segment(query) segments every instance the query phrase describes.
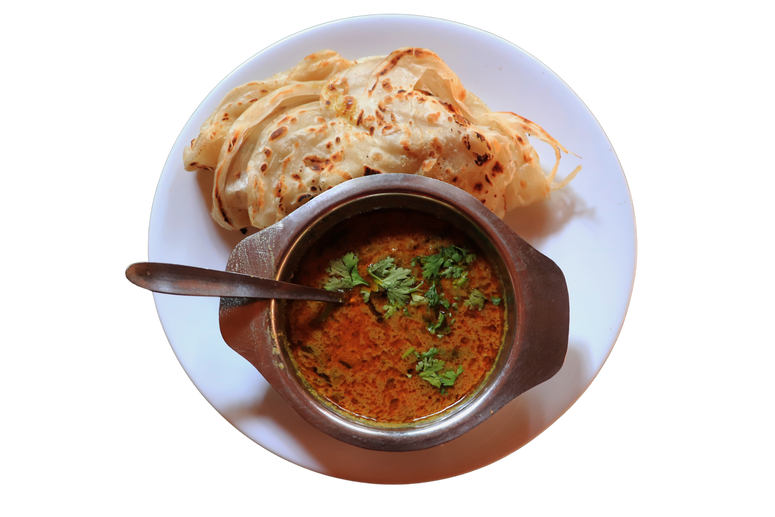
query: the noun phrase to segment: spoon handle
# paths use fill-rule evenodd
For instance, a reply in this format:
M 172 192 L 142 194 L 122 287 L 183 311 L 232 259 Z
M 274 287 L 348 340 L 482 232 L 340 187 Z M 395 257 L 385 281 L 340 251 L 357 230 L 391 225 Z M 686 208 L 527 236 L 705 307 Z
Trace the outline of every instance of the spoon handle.
M 255 277 L 243 274 L 181 265 L 149 262 L 141 262 L 130 265 L 126 271 L 126 278 L 136 285 L 154 292 L 181 295 L 271 299 L 291 299 L 342 303 L 344 299 L 343 293 L 336 291 L 329 291 L 278 281 Z

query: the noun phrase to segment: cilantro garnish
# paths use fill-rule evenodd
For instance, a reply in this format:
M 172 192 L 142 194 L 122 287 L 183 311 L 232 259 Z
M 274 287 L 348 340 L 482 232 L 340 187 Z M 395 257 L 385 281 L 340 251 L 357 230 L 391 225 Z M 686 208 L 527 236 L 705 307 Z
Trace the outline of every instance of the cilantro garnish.
M 428 331 L 434 334 L 442 334 L 449 333 L 450 330 L 448 325 L 444 326 L 445 320 L 446 318 L 444 312 L 439 312 L 438 315 L 437 321 L 430 323 L 427 327 Z
M 426 293 L 425 296 L 430 307 L 434 307 L 440 305 L 448 309 L 450 305 L 444 294 L 439 292 L 438 288 L 438 284 L 434 282 Z
M 384 317 L 388 318 L 399 311 L 402 311 L 404 315 L 409 315 L 407 307 L 403 305 L 399 302 L 393 302 L 385 305 L 384 304 L 382 308 L 384 312 Z
M 442 360 L 434 358 L 440 351 L 434 347 L 419 355 L 415 353 L 419 360 L 415 368 L 421 378 L 433 386 L 442 389 L 443 393 L 445 387 L 453 386 L 456 379 L 463 371 L 462 365 L 458 366 L 457 370 L 448 370 L 440 373 L 446 363 Z
M 420 264 L 423 270 L 423 276 L 425 279 L 432 280 L 442 277 L 447 278 L 461 278 L 464 272 L 464 267 L 472 262 L 476 259 L 476 255 L 461 247 L 453 245 L 448 247 L 441 247 L 439 253 L 429 256 L 422 256 L 413 261 L 413 265 Z
M 358 285 L 369 285 L 359 274 L 357 269 L 358 257 L 353 253 L 349 253 L 338 259 L 332 260 L 326 270 L 332 278 L 325 284 L 324 288 L 331 291 L 341 289 L 348 289 Z
M 460 289 L 469 281 L 467 267 L 476 259 L 476 255 L 459 246 L 454 245 L 440 247 L 439 252 L 433 255 L 415 257 L 412 262 L 413 266 L 421 265 L 423 277 L 431 283 L 430 287 L 425 294 L 429 307 L 435 310 L 431 313 L 436 315 L 436 321 L 429 324 L 427 328 L 431 332 L 440 336 L 450 332 L 449 325 L 453 323 L 455 319 L 449 319 L 449 315 L 441 311 L 449 311 L 451 306 L 457 310 L 457 305 L 450 302 L 441 290 L 441 278 L 452 279 L 453 286 Z
M 411 294 L 417 292 L 422 283 L 415 286 L 416 280 L 409 269 L 397 267 L 392 257 L 388 257 L 383 260 L 374 264 L 368 266 L 367 271 L 379 287 L 386 292 L 390 305 L 384 307 L 393 307 L 391 314 L 397 309 L 411 301 Z
M 430 302 L 428 300 L 425 296 L 415 293 L 411 293 L 412 300 L 410 303 L 411 306 L 426 305 Z
M 477 289 L 473 289 L 470 294 L 468 300 L 464 301 L 464 306 L 471 310 L 476 308 L 480 311 L 482 310 L 484 305 L 485 299 L 484 295 Z
M 453 281 L 453 284 L 458 288 L 463 288 L 465 284 L 469 281 L 468 276 L 468 272 L 464 271 L 459 278 L 458 276 L 457 279 Z
M 423 277 L 427 279 L 433 279 L 438 277 L 440 269 L 443 265 L 443 257 L 441 254 L 437 254 L 427 257 L 420 257 L 419 261 L 422 266 L 423 273 Z
M 464 267 L 456 266 L 450 266 L 441 272 L 440 275 L 445 278 L 452 278 L 459 279 L 465 272 Z

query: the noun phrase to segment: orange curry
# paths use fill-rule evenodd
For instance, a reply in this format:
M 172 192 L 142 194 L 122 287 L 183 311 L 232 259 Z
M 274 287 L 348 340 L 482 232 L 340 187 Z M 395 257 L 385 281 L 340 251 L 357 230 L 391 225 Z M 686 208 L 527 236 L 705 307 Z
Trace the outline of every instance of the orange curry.
M 408 423 L 440 413 L 463 399 L 486 378 L 500 351 L 504 332 L 504 306 L 501 286 L 496 271 L 481 251 L 460 231 L 445 221 L 415 211 L 379 210 L 343 222 L 326 234 L 301 262 L 293 280 L 298 283 L 323 288 L 336 276 L 332 271 L 333 262 L 347 255 L 358 258 L 353 277 L 362 279 L 356 286 L 344 289 L 348 294 L 346 303 L 339 305 L 316 302 L 295 301 L 287 304 L 288 349 L 299 373 L 318 396 L 341 410 L 359 418 L 383 424 Z M 388 280 L 404 275 L 403 284 L 407 303 L 396 302 L 381 266 L 390 265 Z M 444 252 L 451 257 L 443 264 Z

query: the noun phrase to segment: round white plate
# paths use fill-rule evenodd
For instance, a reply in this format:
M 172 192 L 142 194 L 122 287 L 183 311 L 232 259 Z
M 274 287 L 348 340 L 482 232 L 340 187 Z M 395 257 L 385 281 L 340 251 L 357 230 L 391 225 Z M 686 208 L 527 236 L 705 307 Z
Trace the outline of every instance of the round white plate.
M 458 74 L 464 85 L 496 111 L 512 111 L 538 123 L 574 154 L 563 157 L 560 176 L 581 164 L 584 168 L 570 184 L 540 205 L 510 212 L 505 220 L 522 236 L 561 267 L 567 279 L 571 306 L 569 349 L 564 366 L 554 378 L 517 398 L 480 426 L 456 440 L 429 450 L 403 453 L 372 452 L 337 441 L 312 427 L 289 407 L 250 364 L 225 345 L 218 327 L 218 299 L 155 295 L 158 313 L 172 348 L 192 382 L 223 417 L 258 444 L 289 461 L 324 474 L 357 481 L 379 483 L 406 483 L 428 481 L 457 475 L 485 466 L 519 449 L 559 418 L 584 393 L 609 355 L 622 326 L 633 286 L 636 260 L 636 240 L 633 207 L 623 171 L 604 132 L 584 104 L 564 82 L 540 62 L 506 40 L 470 27 L 433 18 L 392 15 L 350 18 L 317 26 L 284 39 L 255 55 L 223 80 L 198 107 L 177 139 L 160 178 L 152 210 L 149 235 L 149 260 L 223 269 L 234 246 L 243 237 L 241 233 L 222 230 L 209 218 L 212 172 L 185 172 L 182 161 L 183 148 L 198 134 L 199 127 L 228 91 L 245 82 L 263 79 L 291 67 L 312 52 L 329 48 L 350 59 L 385 54 L 404 46 L 426 47 L 436 52 Z M 536 143 L 545 168 L 553 163 L 552 151 Z

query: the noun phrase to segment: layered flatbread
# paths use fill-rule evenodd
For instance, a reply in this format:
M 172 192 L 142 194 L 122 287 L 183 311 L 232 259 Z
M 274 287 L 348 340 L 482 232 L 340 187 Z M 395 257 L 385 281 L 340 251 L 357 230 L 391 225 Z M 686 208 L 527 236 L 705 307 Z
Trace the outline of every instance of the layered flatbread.
M 559 183 L 555 181 L 561 154 L 568 151 L 538 125 L 511 112 L 492 112 L 481 100 L 465 89 L 453 71 L 432 51 L 420 48 L 401 48 L 385 57 L 372 57 L 351 61 L 328 49 L 309 56 L 292 69 L 260 82 L 249 83 L 232 90 L 204 125 L 183 156 L 188 170 L 205 169 L 214 171 L 212 216 L 223 228 L 240 229 L 250 226 L 262 229 L 278 221 L 309 200 L 349 179 L 372 174 L 417 174 L 445 181 L 469 192 L 500 217 L 513 208 L 543 200 L 574 177 L 580 166 Z M 544 172 L 528 135 L 540 139 L 555 148 L 555 165 L 549 174 Z

